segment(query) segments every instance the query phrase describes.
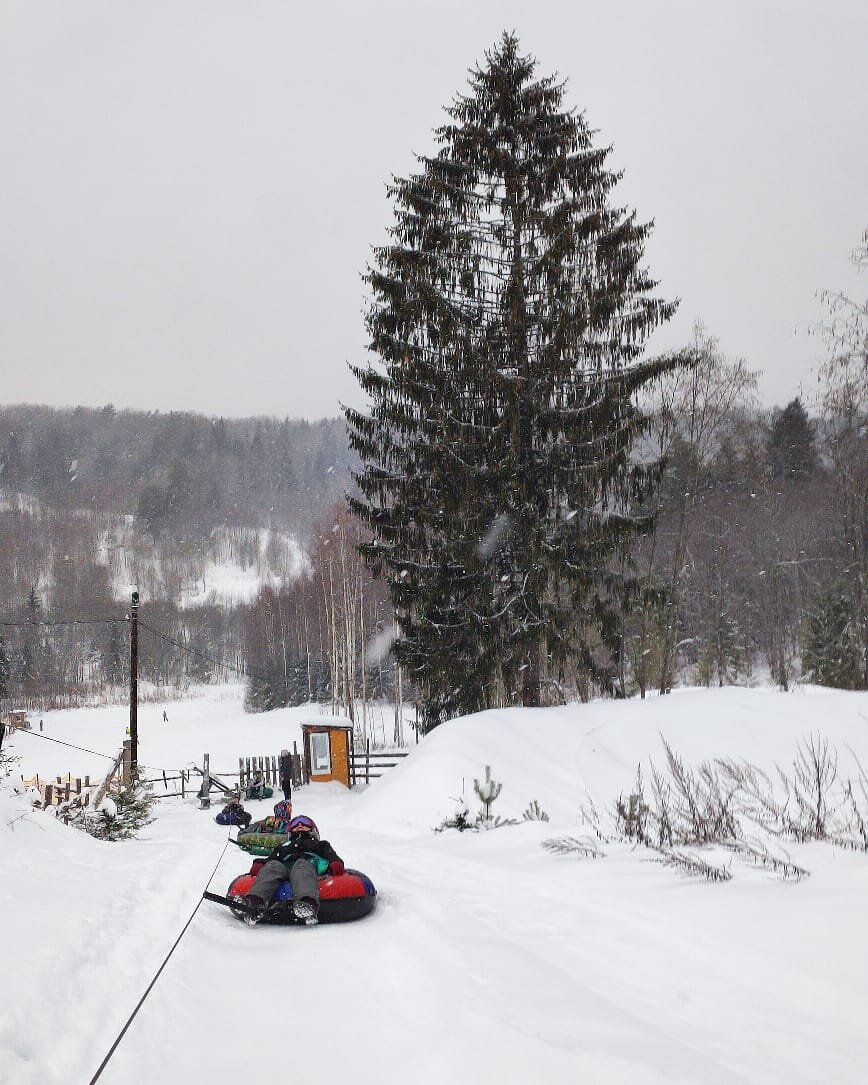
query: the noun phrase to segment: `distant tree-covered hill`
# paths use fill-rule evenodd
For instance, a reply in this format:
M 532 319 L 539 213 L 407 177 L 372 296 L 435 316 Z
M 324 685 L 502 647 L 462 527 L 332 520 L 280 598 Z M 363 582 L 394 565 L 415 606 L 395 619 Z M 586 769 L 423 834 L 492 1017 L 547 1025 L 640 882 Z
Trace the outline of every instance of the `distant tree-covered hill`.
M 7 697 L 29 704 L 69 704 L 125 679 L 128 651 L 124 627 L 111 622 L 125 615 L 133 588 L 140 592 L 143 620 L 162 632 L 163 640 L 142 628 L 141 675 L 155 682 L 175 684 L 236 675 L 207 662 L 209 657 L 242 664 L 244 658 L 243 611 L 264 590 L 284 590 L 307 570 L 316 529 L 350 486 L 350 458 L 343 420 L 297 421 L 262 418 L 232 420 L 188 414 L 169 414 L 24 405 L 0 408 L 0 655 L 8 661 L 0 688 L 0 712 Z
M 56 510 L 82 509 L 138 516 L 141 528 L 156 539 L 165 534 L 205 536 L 217 525 L 237 525 L 254 528 L 273 527 L 307 541 L 319 516 L 347 489 L 351 459 L 343 419 L 313 421 L 268 418 L 228 419 L 181 413 L 117 411 L 112 407 L 59 410 L 41 406 L 0 406 L 0 487 L 28 495 Z

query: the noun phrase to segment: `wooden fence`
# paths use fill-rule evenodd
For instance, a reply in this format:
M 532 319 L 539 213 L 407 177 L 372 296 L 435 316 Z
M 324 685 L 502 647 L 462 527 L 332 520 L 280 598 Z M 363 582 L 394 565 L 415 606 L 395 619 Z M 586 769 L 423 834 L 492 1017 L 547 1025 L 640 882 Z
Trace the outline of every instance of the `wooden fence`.
M 264 783 L 275 788 L 280 785 L 279 755 L 260 755 L 238 758 L 238 771 L 215 771 L 210 768 L 210 755 L 206 753 L 203 757 L 202 767 L 196 766 L 176 771 L 163 770 L 159 776 L 148 778 L 144 782 L 157 787 L 154 793 L 156 798 L 183 797 L 193 793 L 207 805 L 212 794 L 227 799 L 241 799 L 252 782 L 256 773 L 260 773 Z M 292 764 L 292 781 L 294 789 L 310 782 L 303 759 L 297 752 L 297 744 L 293 743 Z M 158 789 L 162 782 L 163 790 Z
M 350 755 L 350 774 L 352 784 L 369 783 L 371 779 L 381 777 L 389 768 L 396 767 L 402 759 L 408 756 L 410 751 L 406 750 L 378 751 L 371 751 L 369 742 L 363 750 L 352 749 Z
M 260 773 L 265 784 L 275 788 L 280 786 L 279 755 L 259 755 L 239 758 L 237 772 L 219 772 L 210 770 L 210 755 L 204 754 L 202 768 L 196 766 L 175 772 L 163 770 L 161 775 L 147 779 L 143 782 L 157 786 L 153 794 L 158 798 L 197 796 L 204 805 L 209 805 L 212 793 L 225 799 L 243 798 L 256 773 Z M 409 754 L 410 750 L 372 751 L 369 742 L 363 750 L 351 749 L 350 754 L 350 776 L 352 785 L 366 783 L 380 777 L 390 768 L 397 766 Z M 297 749 L 297 743 L 293 743 L 292 762 L 292 776 L 293 790 L 310 782 L 307 765 Z M 163 790 L 158 789 L 162 782 Z
M 131 745 L 128 739 L 118 754 L 111 768 L 104 778 L 92 781 L 89 775 L 73 778 L 69 773 L 50 779 L 40 779 L 39 774 L 29 779 L 21 778 L 25 786 L 36 788 L 40 793 L 43 808 L 68 804 L 78 807 L 97 806 L 111 789 L 119 790 L 129 785 L 131 778 Z
M 189 793 L 198 793 L 199 789 L 198 781 L 195 786 L 191 786 L 191 776 L 199 774 L 192 769 L 180 769 L 175 773 L 163 769 L 160 776 L 145 779 L 141 782 L 156 787 L 153 793 L 155 798 L 178 797 L 185 797 Z M 159 791 L 158 786 L 161 782 L 163 786 L 163 793 Z M 173 789 L 169 790 L 170 783 Z
M 78 795 L 84 794 L 83 805 L 89 804 L 92 783 L 89 776 L 74 778 L 68 773 L 62 776 L 56 776 L 50 780 L 41 778 L 38 774 L 28 779 L 21 777 L 24 785 L 38 790 L 42 798 L 43 806 L 59 805 Z
M 242 794 L 252 781 L 255 773 L 260 773 L 265 783 L 276 788 L 280 786 L 279 756 L 272 755 L 239 758 L 239 784 Z M 293 751 L 291 755 L 293 788 L 300 787 L 310 782 L 306 766 L 303 759 L 297 750 L 297 743 L 293 743 Z

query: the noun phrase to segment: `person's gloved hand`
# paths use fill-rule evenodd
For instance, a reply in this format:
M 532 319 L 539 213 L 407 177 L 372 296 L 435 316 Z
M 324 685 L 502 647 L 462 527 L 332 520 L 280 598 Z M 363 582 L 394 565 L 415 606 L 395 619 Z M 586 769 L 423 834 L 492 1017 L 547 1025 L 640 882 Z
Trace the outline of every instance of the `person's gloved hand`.
M 328 869 L 329 874 L 336 876 L 344 873 L 344 864 L 342 860 L 338 859 L 330 862 Z

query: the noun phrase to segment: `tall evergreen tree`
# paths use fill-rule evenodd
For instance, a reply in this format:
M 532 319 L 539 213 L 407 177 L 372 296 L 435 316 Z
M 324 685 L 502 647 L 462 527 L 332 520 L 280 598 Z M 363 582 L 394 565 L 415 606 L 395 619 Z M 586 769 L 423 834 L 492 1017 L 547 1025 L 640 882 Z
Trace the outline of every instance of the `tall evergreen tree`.
M 440 153 L 417 159 L 421 170 L 389 187 L 396 209 L 390 244 L 378 249 L 367 278 L 374 296 L 366 321 L 377 362 L 353 370 L 373 403 L 369 413 L 346 409 L 351 446 L 361 455 L 360 497 L 349 502 L 374 536 L 363 551 L 374 569 L 386 577 L 401 627 L 395 652 L 421 690 L 427 726 L 453 714 L 505 703 L 541 704 L 544 686 L 572 654 L 606 687 L 618 661 L 616 602 L 631 586 L 615 574 L 615 561 L 643 525 L 629 510 L 659 476 L 658 463 L 634 463 L 629 453 L 646 425 L 633 393 L 680 359 L 641 360 L 645 339 L 676 307 L 652 295 L 655 284 L 640 264 L 650 227 L 609 201 L 619 175 L 605 168 L 610 148 L 595 148 L 584 116 L 563 108 L 564 86 L 552 77 L 536 78 L 534 58 L 520 55 L 517 39 L 507 33 L 470 76 L 470 90 L 448 108 L 449 122 L 435 132 Z
M 800 398 L 796 397 L 775 415 L 769 435 L 767 455 L 775 478 L 779 479 L 802 480 L 812 475 L 816 467 L 815 428 L 801 402 Z

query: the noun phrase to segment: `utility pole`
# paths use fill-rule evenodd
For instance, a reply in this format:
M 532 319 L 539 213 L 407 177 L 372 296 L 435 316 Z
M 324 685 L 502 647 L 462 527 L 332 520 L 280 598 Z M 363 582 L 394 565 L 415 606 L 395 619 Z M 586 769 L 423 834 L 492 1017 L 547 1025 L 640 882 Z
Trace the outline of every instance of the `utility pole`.
M 137 769 L 137 751 L 138 747 L 137 724 L 137 682 L 138 660 L 138 613 L 139 595 L 138 591 L 133 591 L 130 612 L 130 724 L 129 728 L 130 736 L 130 770 L 133 775 Z

